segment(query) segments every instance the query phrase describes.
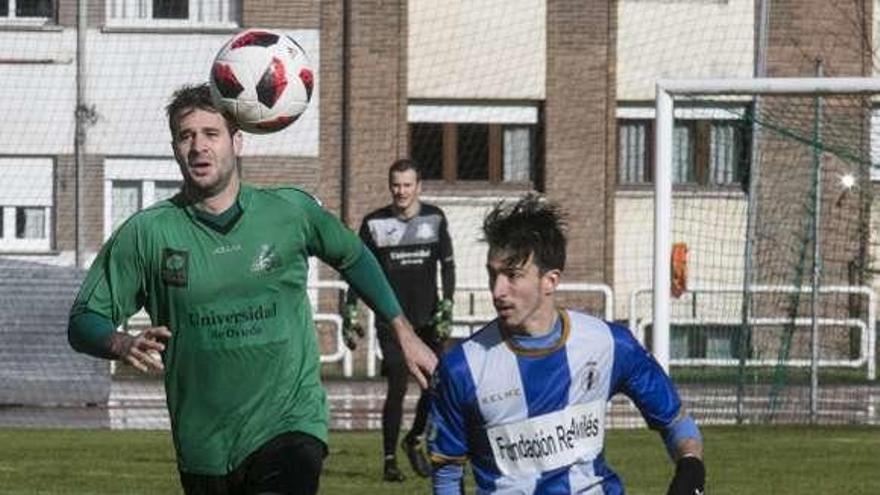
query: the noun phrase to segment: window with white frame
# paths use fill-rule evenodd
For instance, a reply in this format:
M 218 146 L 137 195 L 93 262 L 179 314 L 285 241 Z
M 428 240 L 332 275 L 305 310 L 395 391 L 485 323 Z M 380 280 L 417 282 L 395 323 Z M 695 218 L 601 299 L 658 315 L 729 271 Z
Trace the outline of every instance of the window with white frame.
M 750 158 L 750 142 L 751 130 L 741 109 L 734 112 L 727 110 L 702 109 L 698 111 L 684 112 L 676 117 L 673 132 L 673 184 L 722 187 L 739 184 L 748 177 Z M 628 111 L 624 109 L 618 116 L 617 134 L 618 164 L 618 184 L 623 185 L 649 184 L 653 182 L 654 121 L 647 111 Z
M 0 174 L 4 179 L 0 184 L 0 252 L 46 252 L 52 248 L 52 226 L 54 189 L 53 185 L 54 171 L 54 164 L 51 158 L 1 158 L 0 163 Z
M 111 26 L 164 27 L 207 26 L 214 27 L 234 27 L 238 25 L 239 15 L 239 0 L 106 0 L 107 22 Z
M 43 24 L 54 19 L 54 6 L 55 4 L 53 0 L 0 0 L 0 22 L 7 23 Z
M 870 121 L 871 128 L 870 133 L 870 153 L 871 163 L 870 174 L 872 181 L 880 181 L 880 105 L 875 104 L 872 110 Z
M 486 181 L 490 183 L 535 181 L 538 160 L 536 143 L 539 127 L 537 106 L 527 105 L 450 105 L 410 104 L 409 109 L 409 147 L 411 156 L 422 168 L 424 179 L 450 182 L 465 181 Z
M 139 159 L 108 159 L 105 163 L 105 189 L 104 228 L 105 238 L 109 237 L 121 224 L 133 214 L 155 203 L 172 197 L 180 190 L 182 183 L 178 166 L 173 160 Z

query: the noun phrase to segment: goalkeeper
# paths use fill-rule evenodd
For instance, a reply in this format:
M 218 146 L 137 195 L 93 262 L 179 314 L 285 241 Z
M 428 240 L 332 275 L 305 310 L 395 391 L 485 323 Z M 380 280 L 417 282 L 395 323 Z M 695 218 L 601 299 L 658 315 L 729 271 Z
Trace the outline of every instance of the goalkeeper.
M 359 231 L 360 237 L 378 259 L 396 294 L 406 317 L 410 319 L 419 336 L 438 356 L 451 330 L 452 304 L 455 282 L 453 251 L 444 213 L 440 208 L 420 201 L 421 185 L 420 173 L 414 161 L 403 159 L 394 162 L 389 169 L 388 177 L 392 203 L 365 216 Z M 394 482 L 403 481 L 404 477 L 397 465 L 395 452 L 402 420 L 403 402 L 407 387 L 407 369 L 402 352 L 387 322 L 377 320 L 377 333 L 383 357 L 382 372 L 387 381 L 386 398 L 382 414 L 384 465 L 383 480 Z M 428 395 L 423 392 L 417 403 L 416 414 L 411 428 L 401 444 L 414 471 L 421 477 L 430 477 L 430 464 L 425 454 L 422 439 L 428 412 Z M 349 291 L 344 312 L 343 336 L 349 348 L 354 349 L 357 337 L 364 334 L 358 321 L 356 297 L 353 291 Z M 441 266 L 442 300 L 437 295 L 437 264 Z

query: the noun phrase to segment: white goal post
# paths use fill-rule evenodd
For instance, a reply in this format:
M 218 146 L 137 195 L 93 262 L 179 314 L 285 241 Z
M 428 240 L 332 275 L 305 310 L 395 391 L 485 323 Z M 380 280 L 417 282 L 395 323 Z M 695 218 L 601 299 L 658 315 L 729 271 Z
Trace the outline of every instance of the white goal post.
M 671 80 L 658 80 L 656 84 L 654 152 L 656 157 L 655 182 L 653 281 L 653 324 L 652 351 L 659 363 L 668 371 L 670 359 L 670 318 L 672 206 L 673 142 L 674 117 L 673 96 L 700 95 L 788 95 L 813 96 L 843 94 L 880 94 L 880 78 L 836 77 L 828 78 L 675 79 Z M 868 366 L 873 369 L 873 362 Z

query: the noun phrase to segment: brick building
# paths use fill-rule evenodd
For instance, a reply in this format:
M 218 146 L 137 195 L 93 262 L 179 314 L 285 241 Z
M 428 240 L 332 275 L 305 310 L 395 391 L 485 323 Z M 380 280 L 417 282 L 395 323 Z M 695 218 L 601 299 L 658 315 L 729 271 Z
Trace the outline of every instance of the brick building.
M 77 1 L 3 1 L 0 13 L 0 79 L 8 90 L 0 98 L 2 145 L 0 173 L 8 181 L 0 191 L 4 230 L 0 240 L 0 255 L 56 264 L 88 263 L 103 240 L 129 214 L 174 191 L 180 182 L 170 150 L 162 107 L 174 86 L 204 79 L 213 54 L 227 37 L 244 27 L 268 27 L 288 32 L 302 43 L 318 68 L 318 96 L 295 127 L 271 137 L 248 137 L 241 163 L 245 180 L 259 184 L 293 183 L 313 192 L 355 229 L 366 212 L 386 202 L 386 167 L 399 156 L 412 155 L 428 166 L 425 196 L 449 210 L 455 237 L 460 282 L 476 286 L 483 284 L 482 253 L 476 230 L 482 213 L 493 201 L 537 189 L 560 202 L 572 213 L 567 280 L 609 285 L 615 294 L 614 316 L 625 320 L 629 295 L 650 280 L 652 82 L 660 77 L 753 77 L 762 58 L 768 77 L 814 75 L 815 59 L 823 59 L 826 76 L 873 76 L 873 2 L 773 1 L 764 25 L 758 1 L 690 2 L 535 0 L 429 2 L 425 0 L 266 1 L 258 0 L 89 1 L 84 45 L 77 42 Z M 714 162 L 708 157 L 717 146 L 739 146 L 747 137 L 741 127 L 724 127 L 736 117 L 707 117 L 718 109 L 697 105 L 681 114 L 681 172 L 676 178 L 678 201 L 718 201 L 735 210 L 744 204 L 741 163 Z M 865 229 L 844 231 L 847 248 L 838 251 L 830 238 L 824 240 L 844 265 L 865 258 Z M 84 139 L 77 194 L 76 138 L 77 66 L 83 55 Z M 868 223 L 864 202 L 847 199 L 850 209 L 838 215 Z M 480 308 L 478 290 L 461 292 L 458 307 Z M 599 294 L 581 294 L 574 304 L 594 309 L 604 306 Z M 789 185 L 785 177 L 773 178 L 775 159 L 766 159 L 769 184 Z M 708 251 L 713 238 L 690 241 L 694 252 Z M 870 121 L 864 121 L 861 149 L 871 140 Z M 782 193 L 767 189 L 768 201 Z M 713 138 L 726 128 L 729 138 Z M 751 100 L 735 104 L 747 110 Z

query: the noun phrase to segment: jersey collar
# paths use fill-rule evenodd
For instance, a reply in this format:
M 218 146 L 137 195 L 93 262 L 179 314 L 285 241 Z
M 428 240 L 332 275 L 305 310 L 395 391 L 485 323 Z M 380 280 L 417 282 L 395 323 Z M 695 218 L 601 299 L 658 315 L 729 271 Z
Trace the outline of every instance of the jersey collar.
M 242 212 L 246 211 L 250 205 L 255 194 L 254 187 L 244 183 L 240 182 L 239 192 L 236 200 L 241 208 Z M 196 209 L 193 201 L 188 201 L 184 204 L 184 208 L 191 218 L 196 219 Z
M 507 336 L 502 329 L 502 338 L 510 350 L 519 355 L 530 357 L 542 357 L 554 353 L 565 345 L 569 336 L 571 326 L 568 312 L 562 309 L 557 310 L 562 326 L 561 337 L 552 347 L 540 349 L 533 349 L 525 348 L 517 344 L 515 340 L 508 335 Z

